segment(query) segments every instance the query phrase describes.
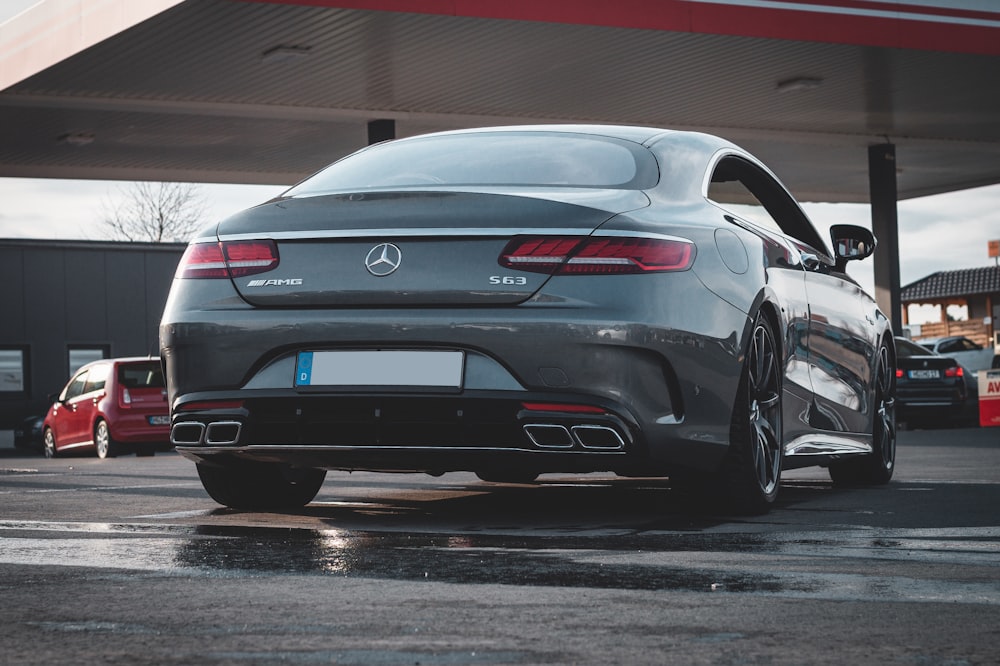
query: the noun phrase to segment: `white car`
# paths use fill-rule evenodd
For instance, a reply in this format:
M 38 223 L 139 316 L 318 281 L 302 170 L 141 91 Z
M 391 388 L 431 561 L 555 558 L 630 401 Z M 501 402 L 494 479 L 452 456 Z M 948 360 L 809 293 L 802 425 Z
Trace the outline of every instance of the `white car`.
M 980 370 L 989 369 L 995 365 L 995 356 L 992 348 L 985 348 L 963 336 L 949 336 L 940 338 L 924 339 L 916 341 L 922 346 L 931 351 L 943 356 L 953 358 L 971 372 L 976 373 Z

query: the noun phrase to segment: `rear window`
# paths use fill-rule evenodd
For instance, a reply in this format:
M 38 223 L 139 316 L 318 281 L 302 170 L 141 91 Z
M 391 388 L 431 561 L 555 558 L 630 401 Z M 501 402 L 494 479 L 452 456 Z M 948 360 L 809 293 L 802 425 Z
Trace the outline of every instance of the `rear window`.
M 355 191 L 380 188 L 454 186 L 501 186 L 645 189 L 654 186 L 658 179 L 658 168 L 652 154 L 641 145 L 608 137 L 568 133 L 522 132 L 486 132 L 421 138 L 376 145 L 342 159 L 288 191 L 285 196 L 306 196 L 338 191 Z
M 159 362 L 154 362 L 123 365 L 119 366 L 118 375 L 118 380 L 121 385 L 127 388 L 162 388 L 165 386 L 162 372 Z
M 935 356 L 935 354 L 931 351 L 918 344 L 897 338 L 896 342 L 897 354 L 898 356 L 903 358 L 917 356 Z
M 939 347 L 939 353 L 952 353 L 966 351 L 973 351 L 981 349 L 981 347 L 971 341 L 964 338 L 960 338 L 942 343 Z

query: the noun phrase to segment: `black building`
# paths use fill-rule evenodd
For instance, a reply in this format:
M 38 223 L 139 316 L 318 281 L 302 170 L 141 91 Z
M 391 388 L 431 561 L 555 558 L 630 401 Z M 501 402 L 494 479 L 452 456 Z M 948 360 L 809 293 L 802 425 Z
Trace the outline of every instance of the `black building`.
M 0 429 L 12 429 L 26 416 L 45 413 L 49 405 L 48 395 L 60 391 L 74 369 L 96 358 L 157 355 L 158 325 L 173 275 L 185 245 L 176 243 L 139 243 L 0 239 Z

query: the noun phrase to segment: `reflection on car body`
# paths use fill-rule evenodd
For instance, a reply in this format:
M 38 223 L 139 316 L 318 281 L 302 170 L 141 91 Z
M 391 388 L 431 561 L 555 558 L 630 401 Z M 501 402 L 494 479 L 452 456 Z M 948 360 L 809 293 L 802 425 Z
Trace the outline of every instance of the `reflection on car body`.
M 473 471 L 487 481 L 527 482 L 546 472 L 611 471 L 624 476 L 669 476 L 672 484 L 705 491 L 743 512 L 767 511 L 777 496 L 782 469 L 822 464 L 839 483 L 886 483 L 893 474 L 895 453 L 895 351 L 888 323 L 871 298 L 845 272 L 847 262 L 869 257 L 876 241 L 866 229 L 838 224 L 824 240 L 786 189 L 763 164 L 733 144 L 709 135 L 638 127 L 542 126 L 454 131 L 376 144 L 339 161 L 269 202 L 231 217 L 197 235 L 180 262 L 159 332 L 172 412 L 172 442 L 196 464 L 207 493 L 224 505 L 251 508 L 292 507 L 311 502 L 328 470 Z M 392 246 L 392 271 L 369 265 Z

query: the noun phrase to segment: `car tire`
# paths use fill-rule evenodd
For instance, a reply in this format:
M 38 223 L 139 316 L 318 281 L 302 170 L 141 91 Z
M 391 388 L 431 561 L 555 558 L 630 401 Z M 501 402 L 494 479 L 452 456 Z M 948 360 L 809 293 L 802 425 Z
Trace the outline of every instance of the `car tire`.
M 231 508 L 249 510 L 271 510 L 296 509 L 306 505 L 314 499 L 325 479 L 326 470 L 307 468 L 293 468 L 286 465 L 274 463 L 242 462 L 224 465 L 197 463 L 196 467 L 203 486 L 208 494 L 218 503 Z
M 538 478 L 539 474 L 535 472 L 512 469 L 495 469 L 491 470 L 481 470 L 474 473 L 480 480 L 491 483 L 524 484 L 528 484 L 532 483 Z
M 97 457 L 101 459 L 112 458 L 117 455 L 117 444 L 112 438 L 106 421 L 99 418 L 94 427 L 94 443 Z
M 56 449 L 55 436 L 51 428 L 45 428 L 43 434 L 43 452 L 46 458 L 56 458 L 59 454 Z
M 756 318 L 739 385 L 733 412 L 729 450 L 719 475 L 719 490 L 727 505 L 727 509 L 738 514 L 753 515 L 767 513 L 778 495 L 783 458 L 782 429 L 782 374 L 781 355 L 771 322 L 761 313 Z
M 895 465 L 896 441 L 897 430 L 895 416 L 895 369 L 891 354 L 887 345 L 881 344 L 876 359 L 873 399 L 872 454 L 859 458 L 829 465 L 829 473 L 834 484 L 851 486 L 866 485 L 880 485 L 888 483 L 893 476 Z

